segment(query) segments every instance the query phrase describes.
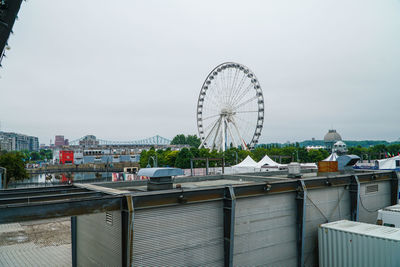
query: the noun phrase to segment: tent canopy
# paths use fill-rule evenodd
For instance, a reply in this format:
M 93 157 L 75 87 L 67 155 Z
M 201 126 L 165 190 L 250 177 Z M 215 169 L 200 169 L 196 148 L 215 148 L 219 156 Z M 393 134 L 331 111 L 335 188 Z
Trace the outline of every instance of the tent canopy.
M 386 159 L 378 160 L 378 163 L 379 169 L 393 169 L 400 168 L 400 156 L 396 156 L 394 157 L 388 158 Z
M 325 159 L 322 161 L 337 161 L 338 155 L 334 152 Z
M 281 165 L 271 159 L 268 155 L 266 155 L 257 163 L 257 167 L 260 168 L 263 166 L 267 165 L 268 166 L 279 166 Z
M 256 162 L 249 156 L 247 156 L 243 161 L 236 165 L 232 166 L 233 167 L 257 167 L 257 162 Z

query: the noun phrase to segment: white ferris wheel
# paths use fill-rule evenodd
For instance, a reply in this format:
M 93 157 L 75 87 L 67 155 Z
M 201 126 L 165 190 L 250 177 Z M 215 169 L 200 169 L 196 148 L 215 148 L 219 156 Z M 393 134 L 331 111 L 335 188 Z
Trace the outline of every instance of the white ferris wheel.
M 250 69 L 243 65 L 231 62 L 227 62 L 219 65 L 210 72 L 202 86 L 199 96 L 197 106 L 197 125 L 202 147 L 224 151 L 231 147 L 235 147 L 245 149 L 251 149 L 256 145 L 261 134 L 264 118 L 264 99 L 261 87 L 255 75 Z

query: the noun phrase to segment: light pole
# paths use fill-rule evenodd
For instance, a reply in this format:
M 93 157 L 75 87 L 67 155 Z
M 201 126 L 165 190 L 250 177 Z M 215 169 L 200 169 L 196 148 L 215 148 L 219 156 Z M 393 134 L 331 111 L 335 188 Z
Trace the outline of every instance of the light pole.
M 2 180 L 0 180 L 0 189 L 2 188 L 6 189 L 7 187 L 7 182 L 6 177 L 7 173 L 7 169 L 3 167 L 0 167 L 1 170 L 3 170 L 2 173 Z
M 236 159 L 236 166 L 238 163 L 238 155 L 237 151 L 234 151 L 235 154 L 232 154 L 232 156 L 236 155 L 235 161 Z

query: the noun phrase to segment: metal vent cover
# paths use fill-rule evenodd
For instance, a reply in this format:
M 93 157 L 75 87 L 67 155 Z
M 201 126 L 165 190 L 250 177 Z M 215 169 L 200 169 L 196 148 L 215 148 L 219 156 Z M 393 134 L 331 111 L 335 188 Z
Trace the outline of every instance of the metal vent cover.
M 378 192 L 379 190 L 378 184 L 375 184 L 371 185 L 367 185 L 365 188 L 365 194 L 370 194 Z
M 108 212 L 106 212 L 106 217 L 105 219 L 107 224 L 112 225 L 113 225 L 113 214 Z
M 135 211 L 134 218 L 134 233 L 132 253 L 132 266 L 223 266 L 224 255 L 223 216 L 223 205 L 222 201 L 213 201 L 209 202 L 192 204 L 148 209 Z

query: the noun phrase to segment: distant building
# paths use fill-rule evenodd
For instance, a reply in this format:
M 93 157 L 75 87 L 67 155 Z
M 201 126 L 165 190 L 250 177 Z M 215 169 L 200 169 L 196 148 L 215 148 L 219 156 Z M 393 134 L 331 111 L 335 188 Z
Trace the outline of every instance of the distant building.
M 313 150 L 325 149 L 325 147 L 323 146 L 306 146 L 306 150 L 308 151 Z
M 54 144 L 56 147 L 67 146 L 69 145 L 68 139 L 64 139 L 64 136 L 62 135 L 56 135 L 55 138 L 55 142 Z
M 85 147 L 90 147 L 97 146 L 99 145 L 99 141 L 95 138 L 97 137 L 93 135 L 87 135 L 79 141 L 79 145 Z
M 337 142 L 333 145 L 332 152 L 334 152 L 338 155 L 340 156 L 346 154 L 348 151 L 347 146 L 343 141 L 339 141 Z
M 331 151 L 333 147 L 334 144 L 338 141 L 342 141 L 342 139 L 339 133 L 335 132 L 337 131 L 333 129 L 330 129 L 326 135 L 324 136 L 324 140 L 325 146 L 328 151 Z
M 23 150 L 34 151 L 38 151 L 39 149 L 39 142 L 38 137 L 30 136 L 25 135 L 16 133 L 8 132 L 0 132 L 0 150 L 13 151 L 19 151 Z

